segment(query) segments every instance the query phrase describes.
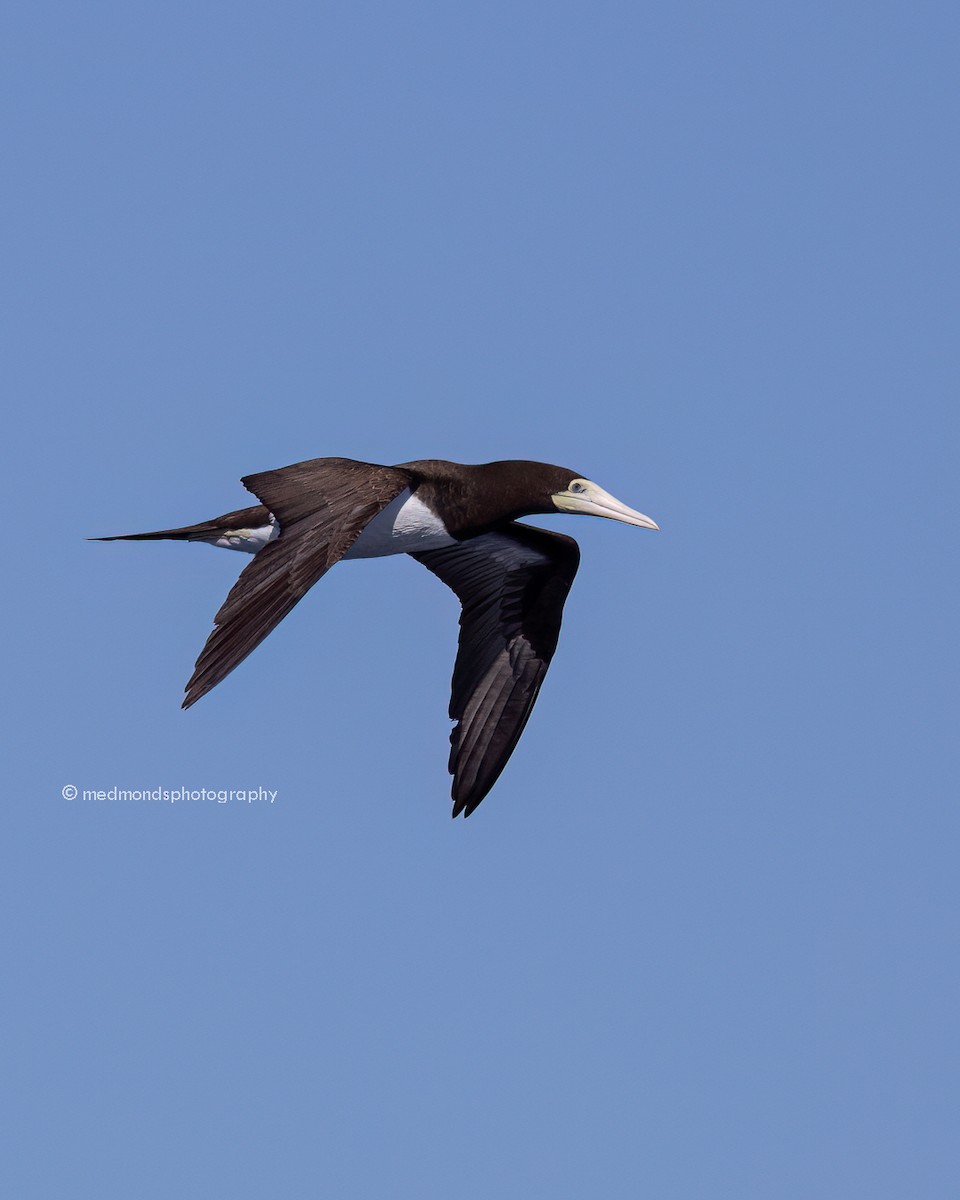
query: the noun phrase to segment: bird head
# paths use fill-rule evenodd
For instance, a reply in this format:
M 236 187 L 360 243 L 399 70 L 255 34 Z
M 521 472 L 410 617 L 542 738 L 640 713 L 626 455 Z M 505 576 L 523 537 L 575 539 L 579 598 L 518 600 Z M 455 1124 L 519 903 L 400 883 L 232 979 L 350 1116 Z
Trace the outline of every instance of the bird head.
M 556 509 L 562 512 L 603 517 L 623 522 L 632 525 L 659 531 L 659 526 L 647 516 L 630 508 L 590 480 L 580 477 L 575 477 L 568 480 L 560 490 L 552 493 L 551 499 Z

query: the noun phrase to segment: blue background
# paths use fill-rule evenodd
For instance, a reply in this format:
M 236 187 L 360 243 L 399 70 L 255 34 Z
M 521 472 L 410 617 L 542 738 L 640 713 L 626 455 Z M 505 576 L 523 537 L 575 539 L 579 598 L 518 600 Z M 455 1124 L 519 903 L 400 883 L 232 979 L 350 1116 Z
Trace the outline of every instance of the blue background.
M 950 3 L 282 3 L 11 3 L 2 16 L 4 347 L 9 762 L 5 854 L 8 1189 L 19 1197 L 713 1197 L 943 1197 L 956 1191 L 957 961 L 957 11 Z M 242 668 L 191 712 L 180 712 L 181 688 L 244 557 L 197 546 L 86 543 L 83 538 L 197 521 L 249 502 L 240 475 L 326 454 L 376 461 L 526 457 L 569 465 L 660 522 L 662 534 L 561 516 L 542 523 L 578 537 L 584 554 L 557 655 L 532 721 L 502 780 L 469 822 L 449 820 L 446 705 L 456 637 L 457 601 L 409 558 L 338 566 Z M 275 805 L 65 802 L 65 784 L 81 788 L 271 788 Z

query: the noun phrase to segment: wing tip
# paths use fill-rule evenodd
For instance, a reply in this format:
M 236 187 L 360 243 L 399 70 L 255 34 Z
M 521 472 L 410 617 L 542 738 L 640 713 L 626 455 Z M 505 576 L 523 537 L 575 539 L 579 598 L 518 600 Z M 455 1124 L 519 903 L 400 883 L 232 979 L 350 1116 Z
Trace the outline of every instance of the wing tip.
M 489 792 L 489 787 L 478 795 L 468 794 L 464 796 L 458 796 L 455 787 L 451 794 L 453 801 L 452 818 L 455 819 L 461 815 L 466 819 L 474 812 Z
M 204 679 L 200 669 L 196 669 L 184 688 L 184 697 L 181 704 L 181 709 L 185 710 L 190 708 L 212 690 L 221 679 Z

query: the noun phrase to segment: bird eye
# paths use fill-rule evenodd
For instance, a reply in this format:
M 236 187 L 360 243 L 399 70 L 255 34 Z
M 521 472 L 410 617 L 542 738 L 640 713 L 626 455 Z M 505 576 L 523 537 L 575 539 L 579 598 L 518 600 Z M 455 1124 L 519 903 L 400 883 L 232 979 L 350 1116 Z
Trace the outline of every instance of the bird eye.
M 579 481 L 573 481 L 570 485 L 568 490 L 572 493 L 581 494 L 585 492 L 586 488 L 583 482 Z

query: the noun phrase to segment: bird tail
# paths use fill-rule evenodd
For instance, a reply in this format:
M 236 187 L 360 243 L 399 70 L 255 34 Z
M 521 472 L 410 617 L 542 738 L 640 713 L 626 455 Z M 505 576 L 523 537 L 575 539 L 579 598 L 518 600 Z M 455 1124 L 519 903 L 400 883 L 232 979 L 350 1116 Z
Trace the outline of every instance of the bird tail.
M 117 540 L 198 540 L 199 535 L 189 527 L 184 528 L 123 535 L 117 535 L 87 538 L 87 540 L 107 542 Z
M 253 507 L 228 513 L 208 521 L 177 528 L 124 535 L 118 535 L 90 538 L 86 540 L 108 541 L 119 540 L 162 540 L 209 541 L 245 530 L 262 527 L 270 522 L 270 514 L 264 506 Z

